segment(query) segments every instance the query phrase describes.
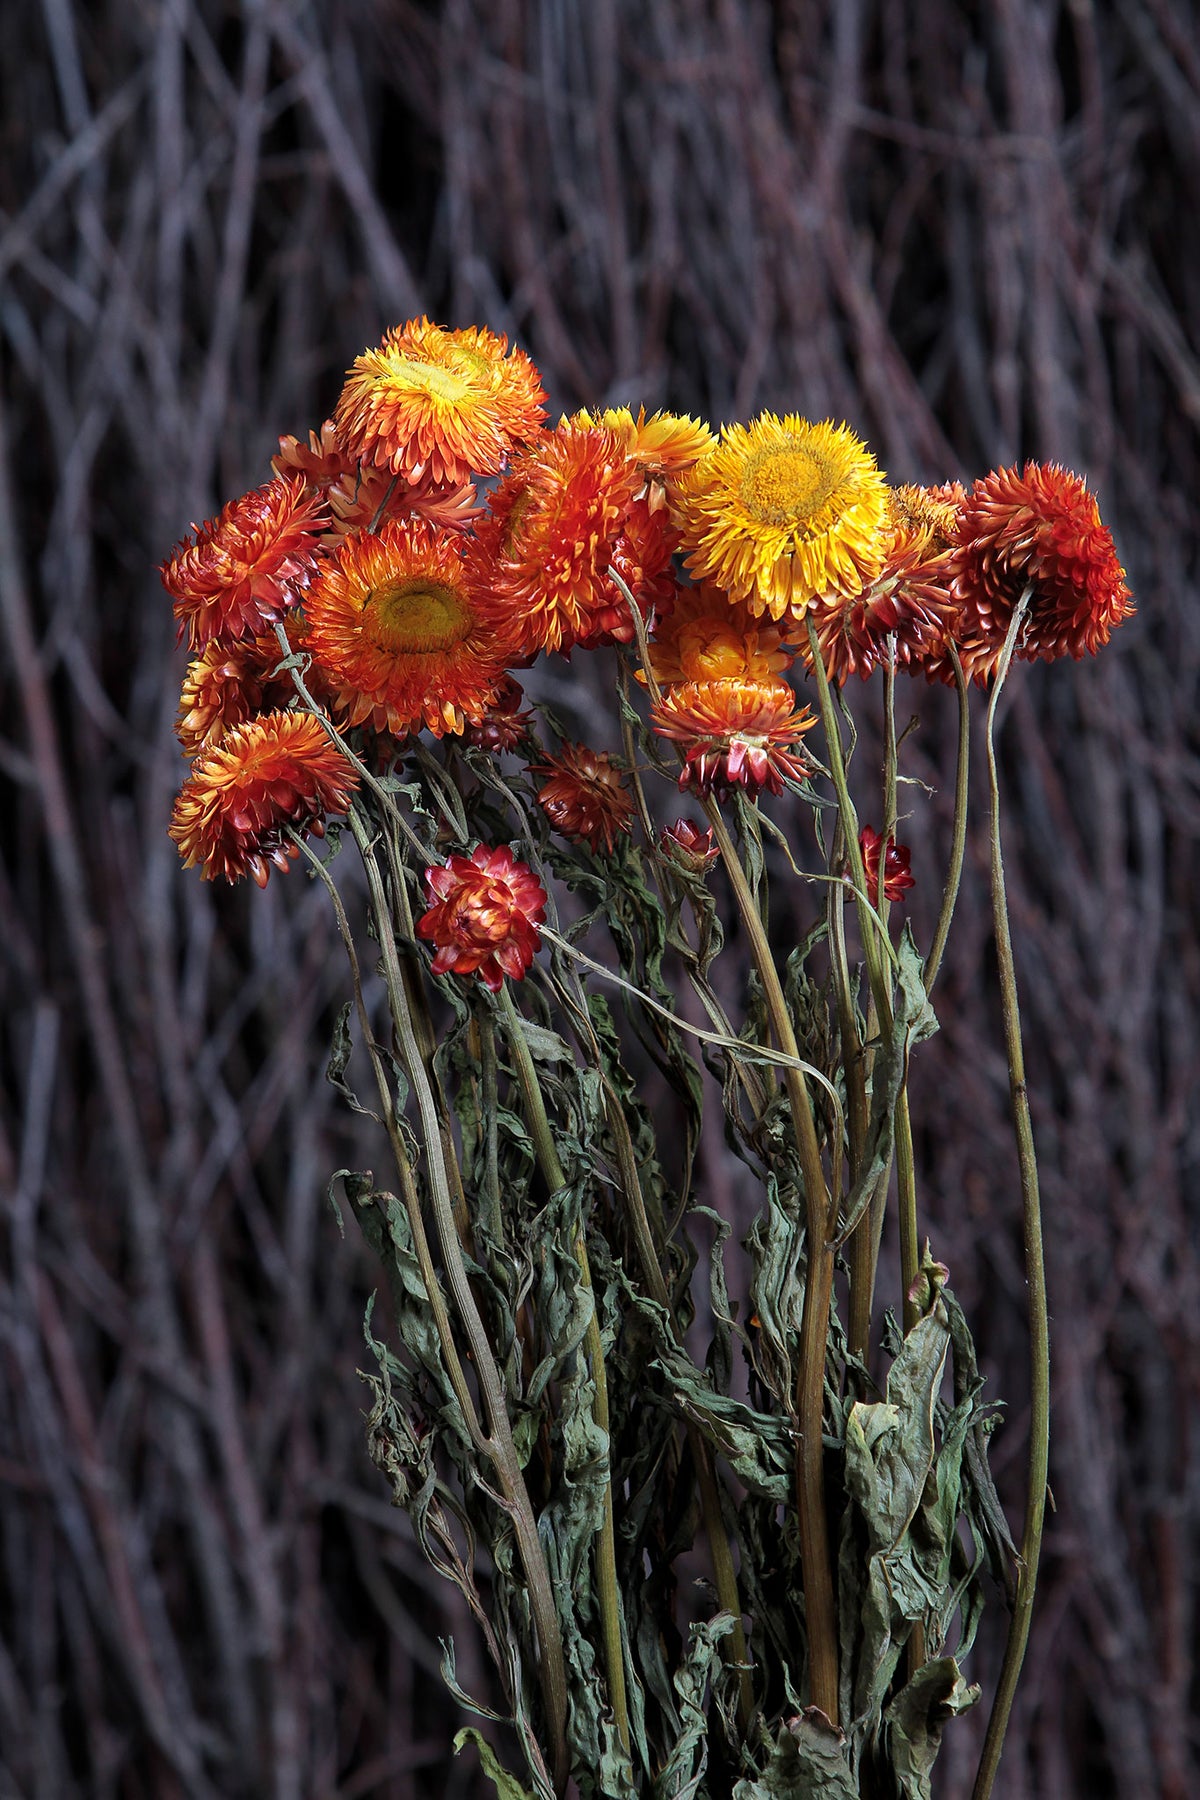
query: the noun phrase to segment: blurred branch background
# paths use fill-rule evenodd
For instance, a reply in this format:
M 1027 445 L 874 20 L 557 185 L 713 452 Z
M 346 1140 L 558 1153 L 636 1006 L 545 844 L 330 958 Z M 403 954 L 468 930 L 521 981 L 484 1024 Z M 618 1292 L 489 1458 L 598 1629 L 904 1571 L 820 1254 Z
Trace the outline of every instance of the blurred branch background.
M 164 827 L 182 768 L 172 729 L 182 658 L 155 568 L 190 524 L 266 475 L 276 436 L 321 423 L 353 355 L 412 312 L 509 331 L 536 357 L 557 407 L 640 399 L 722 420 L 769 407 L 849 420 L 894 479 L 941 481 L 1034 454 L 1087 472 L 1116 535 L 1141 610 L 1094 666 L 1021 669 L 1009 688 L 1009 860 L 1047 1210 L 1055 1359 L 1054 1515 L 1030 1663 L 1000 1781 L 1005 1800 L 1190 1796 L 1200 1789 L 1196 1739 L 1198 1023 L 1200 312 L 1200 53 L 1187 0 L 1007 0 L 982 8 L 940 0 L 374 0 L 328 7 L 210 0 L 3 0 L 0 93 L 0 569 L 5 647 L 0 712 L 0 1077 L 0 1796 L 403 1799 L 479 1792 L 472 1760 L 445 1767 L 456 1714 L 437 1677 L 438 1637 L 455 1631 L 463 1685 L 481 1689 L 468 1630 L 431 1578 L 363 1452 L 360 1316 L 375 1273 L 325 1205 L 329 1171 L 365 1161 L 361 1135 L 322 1076 L 329 1021 L 346 984 L 323 899 L 297 876 L 246 896 L 182 875 Z M 984 849 L 976 843 L 938 1007 L 944 1031 L 914 1064 L 923 1207 L 1009 1415 L 994 1448 L 1001 1483 L 1019 1497 L 1025 1423 L 1019 1209 L 992 992 Z M 911 769 L 939 791 L 904 827 L 918 873 L 944 863 L 952 748 L 943 697 L 915 691 Z M 967 1795 L 980 1718 L 950 1733 L 936 1783 L 947 1800 Z M 994 1677 L 1000 1606 L 971 1673 Z M 932 872 L 913 898 L 919 934 L 937 894 Z

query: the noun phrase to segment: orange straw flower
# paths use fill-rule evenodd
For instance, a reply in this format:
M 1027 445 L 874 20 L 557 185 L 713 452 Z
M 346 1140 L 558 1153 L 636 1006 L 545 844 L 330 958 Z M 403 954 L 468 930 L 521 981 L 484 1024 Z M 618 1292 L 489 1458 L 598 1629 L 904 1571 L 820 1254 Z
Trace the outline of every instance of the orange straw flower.
M 981 683 L 994 672 L 1014 610 L 1026 585 L 1032 588 L 1029 609 L 1015 655 L 1029 661 L 1095 653 L 1134 610 L 1110 531 L 1101 522 L 1097 504 L 1082 478 L 1054 464 L 1027 463 L 1020 473 L 1015 467 L 996 470 L 977 480 L 962 505 L 957 532 L 955 591 L 964 608 L 957 635 L 961 640 L 964 665 Z
M 547 894 L 529 866 L 515 859 L 507 845 L 492 849 L 480 844 L 469 858 L 452 854 L 444 865 L 425 871 L 430 904 L 416 926 L 418 936 L 436 946 L 432 967 L 434 974 L 478 975 L 491 992 L 499 991 L 504 976 L 522 980 L 531 965 L 539 943 L 538 926 L 544 921 Z
M 498 474 L 514 448 L 536 434 L 545 420 L 544 393 L 537 370 L 527 355 L 484 327 L 450 331 L 423 317 L 389 332 L 379 347 L 366 350 L 353 363 L 335 411 L 335 426 L 353 457 L 382 465 L 411 482 L 428 473 L 435 482 L 452 486 L 467 480 L 471 474 Z
M 161 570 L 163 585 L 172 596 L 181 641 L 185 634 L 192 651 L 214 641 L 230 642 L 261 633 L 300 601 L 315 571 L 319 534 L 324 525 L 324 500 L 298 476 L 283 476 L 228 503 L 217 517 L 193 528 L 196 537 L 181 542 Z
M 350 534 L 324 565 L 307 598 L 304 644 L 350 722 L 399 735 L 427 726 L 436 735 L 462 732 L 465 722 L 481 720 L 508 658 L 495 628 L 482 618 L 463 552 L 463 536 L 414 520 L 387 523 L 376 533 Z
M 653 729 L 682 747 L 685 761 L 679 780 L 680 789 L 725 796 L 740 784 L 752 795 L 764 788 L 775 794 L 781 793 L 784 779 L 800 780 L 810 771 L 805 758 L 794 752 L 798 739 L 817 722 L 810 708 L 796 708 L 794 690 L 782 679 L 755 680 L 728 678 L 700 683 L 687 683 L 669 688 L 651 714 Z
M 266 886 L 271 862 L 284 871 L 298 849 L 284 840 L 284 827 L 323 834 L 325 813 L 345 811 L 358 779 L 311 713 L 277 711 L 233 727 L 218 745 L 197 757 L 176 800 L 169 831 L 187 868 L 200 864 L 203 879 L 222 877 L 231 883 L 249 874 L 261 888 Z
M 812 599 L 829 593 L 850 594 L 860 591 L 882 568 L 887 548 L 887 488 L 873 456 L 847 426 L 764 413 L 749 425 L 724 426 L 720 441 L 678 482 L 678 521 L 688 569 L 747 602 L 753 612 L 779 619 L 787 610 L 799 618 Z
M 570 648 L 588 633 L 603 608 L 618 601 L 619 592 L 606 576 L 639 479 L 613 432 L 566 421 L 514 464 L 489 500 L 490 516 L 478 529 L 476 553 L 480 588 L 488 590 L 488 614 L 518 634 L 519 654 Z
M 595 853 L 603 842 L 604 851 L 611 855 L 617 836 L 629 831 L 635 805 L 626 790 L 621 772 L 608 754 L 592 750 L 584 744 L 565 742 L 558 757 L 550 757 L 531 771 L 549 776 L 539 789 L 538 800 L 553 826 L 566 837 L 586 843 Z
M 212 641 L 189 665 L 183 680 L 176 732 L 186 756 L 219 744 L 231 729 L 262 712 L 285 708 L 295 690 L 289 675 L 272 678 L 272 672 L 284 658 L 273 632 L 262 636 L 228 645 Z
M 744 603 L 733 600 L 719 588 L 708 583 L 681 589 L 670 613 L 657 627 L 649 651 L 650 671 L 660 685 L 740 677 L 763 681 L 786 670 L 795 659 L 784 647 L 784 630 L 753 615 Z

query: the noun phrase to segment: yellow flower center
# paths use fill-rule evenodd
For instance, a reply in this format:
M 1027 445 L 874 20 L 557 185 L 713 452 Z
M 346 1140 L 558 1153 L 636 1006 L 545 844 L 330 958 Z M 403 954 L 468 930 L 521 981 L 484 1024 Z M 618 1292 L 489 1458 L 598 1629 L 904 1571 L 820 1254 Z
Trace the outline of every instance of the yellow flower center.
M 393 353 L 377 359 L 377 371 L 381 384 L 403 391 L 416 390 L 448 406 L 460 404 L 477 392 L 469 374 L 458 368 Z
M 373 590 L 367 602 L 364 621 L 366 637 L 378 649 L 391 655 L 439 652 L 451 649 L 466 637 L 471 623 L 471 614 L 461 594 L 449 586 L 421 576 Z
M 741 499 L 748 512 L 762 524 L 778 527 L 803 527 L 829 500 L 837 485 L 837 472 L 825 459 L 808 447 L 795 443 L 761 449 L 751 454 L 746 463 L 741 482 Z

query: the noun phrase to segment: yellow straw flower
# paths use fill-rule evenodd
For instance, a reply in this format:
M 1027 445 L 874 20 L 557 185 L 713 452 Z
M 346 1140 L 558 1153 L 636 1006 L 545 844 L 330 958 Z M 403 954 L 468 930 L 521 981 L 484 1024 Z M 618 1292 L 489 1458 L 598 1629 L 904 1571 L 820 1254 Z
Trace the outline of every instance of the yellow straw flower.
M 764 414 L 747 426 L 725 426 L 720 440 L 678 484 L 679 526 L 688 568 L 698 578 L 710 578 L 733 595 L 745 600 L 753 612 L 777 619 L 790 610 L 797 619 L 816 595 L 858 593 L 881 570 L 889 541 L 886 481 L 866 447 L 845 425 L 809 422 L 796 415 Z

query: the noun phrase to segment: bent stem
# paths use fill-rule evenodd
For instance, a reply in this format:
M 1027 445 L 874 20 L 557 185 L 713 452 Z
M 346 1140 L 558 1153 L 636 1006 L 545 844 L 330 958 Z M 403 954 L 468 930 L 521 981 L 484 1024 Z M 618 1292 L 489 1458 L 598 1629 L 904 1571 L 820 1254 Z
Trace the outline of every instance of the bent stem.
M 791 1110 L 804 1189 L 808 1265 L 801 1324 L 802 1351 L 796 1398 L 798 1433 L 796 1473 L 797 1506 L 808 1638 L 811 1701 L 836 1725 L 838 1713 L 838 1646 L 836 1612 L 824 1493 L 823 1427 L 825 1363 L 834 1269 L 833 1220 L 807 1081 L 799 1063 L 798 1048 L 786 1001 L 759 910 L 728 828 L 716 802 L 709 796 L 703 803 L 720 849 L 763 990 L 773 1031 L 780 1050 L 793 1060 L 782 1071 Z
M 596 1546 L 596 1581 L 609 1692 L 621 1744 L 627 1756 L 632 1754 L 621 1625 L 621 1606 L 616 1566 L 609 1402 L 602 1342 L 584 1233 L 581 1224 L 573 1247 L 583 1284 L 593 1302 L 584 1341 L 594 1388 L 594 1418 L 610 1445 L 603 1500 L 603 1514 Z M 567 1186 L 525 1034 L 524 1023 L 506 981 L 501 988 L 500 1001 L 525 1105 L 526 1116 L 544 1178 L 552 1193 Z
M 991 806 L 991 873 L 994 923 L 1010 1087 L 1023 1205 L 1024 1244 L 1030 1316 L 1031 1400 L 1028 1488 L 1015 1600 L 1002 1667 L 973 1792 L 973 1800 L 989 1800 L 1000 1758 L 1027 1644 L 1036 1588 L 1047 1490 L 1050 1406 L 1049 1330 L 1037 1164 L 1025 1076 L 1019 1008 L 1004 881 L 1000 831 L 1000 797 L 993 731 L 997 704 L 1029 603 L 1032 589 L 1026 588 L 1015 610 L 997 668 L 987 714 L 986 745 Z
M 487 1419 L 488 1437 L 480 1446 L 492 1462 L 512 1525 L 526 1578 L 539 1651 L 538 1668 L 551 1740 L 556 1786 L 563 1792 L 568 1776 L 566 1736 L 567 1690 L 561 1630 L 550 1578 L 509 1422 L 502 1378 L 466 1273 L 457 1227 L 438 1109 L 411 1017 L 383 879 L 374 854 L 374 836 L 357 803 L 352 803 L 348 816 L 368 880 L 391 1015 L 403 1063 L 417 1101 L 428 1168 L 430 1198 L 446 1279 L 468 1344 Z M 388 1093 L 384 1103 L 414 1231 L 423 1230 L 418 1198 Z M 436 1317 L 440 1288 L 427 1251 L 420 1264 Z M 448 1322 L 438 1321 L 444 1349 L 454 1350 Z

